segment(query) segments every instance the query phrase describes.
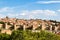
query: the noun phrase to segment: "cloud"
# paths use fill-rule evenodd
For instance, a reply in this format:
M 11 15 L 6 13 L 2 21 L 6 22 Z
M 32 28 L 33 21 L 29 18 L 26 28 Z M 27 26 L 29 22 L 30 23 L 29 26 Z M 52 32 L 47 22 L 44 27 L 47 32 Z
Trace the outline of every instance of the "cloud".
M 1 15 L 0 13 L 0 18 L 2 18 L 6 16 L 2 14 Z
M 21 11 L 19 15 L 26 16 L 24 15 L 28 15 L 29 11 L 28 10 L 25 10 Z
M 60 12 L 60 10 L 56 10 L 59 12 Z
M 35 15 L 39 14 L 37 15 L 42 14 L 48 16 L 54 16 L 58 15 L 54 12 L 56 11 L 48 10 L 35 10 L 30 12 L 33 14 L 37 14 Z
M 56 12 L 52 10 L 30 10 L 32 11 L 25 10 L 27 11 L 22 11 L 21 14 L 22 14 L 26 17 L 27 15 L 29 19 L 30 19 L 34 18 L 32 19 L 39 18 L 41 16 L 42 17 L 47 16 L 45 17 L 53 16 L 57 16 Z
M 0 13 L 3 12 L 12 12 L 12 9 L 14 8 L 7 7 L 3 7 L 5 8 L 0 8 Z
M 51 10 L 44 10 L 43 14 L 44 12 L 44 14 L 50 16 L 48 15 L 53 16 L 57 16 L 56 12 Z
M 4 8 L 0 8 L 0 17 L 11 16 L 12 17 L 17 15 L 13 14 L 14 13 L 15 13 L 13 8 L 11 7 L 2 7 Z
M 22 11 L 18 10 L 16 12 L 16 9 L 9 7 L 3 7 L 5 8 L 0 8 L 0 17 L 3 17 L 8 16 L 14 18 L 12 17 L 20 18 L 29 19 L 33 19 L 43 17 L 41 18 L 45 17 L 44 18 L 51 16 L 57 16 L 56 11 L 50 10 L 20 10 Z
M 25 16 L 26 14 L 25 13 L 21 13 L 20 15 Z
M 1 7 L 0 12 L 5 12 L 9 9 L 7 7 L 6 8 L 2 8 Z
M 35 3 L 42 4 L 49 4 L 60 3 L 60 1 L 39 1 Z

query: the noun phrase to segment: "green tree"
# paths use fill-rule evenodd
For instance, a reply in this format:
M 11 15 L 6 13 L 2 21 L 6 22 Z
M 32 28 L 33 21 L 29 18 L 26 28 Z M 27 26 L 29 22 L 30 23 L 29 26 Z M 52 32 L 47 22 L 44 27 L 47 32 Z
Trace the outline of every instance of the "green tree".
M 10 35 L 6 34 L 4 34 L 0 33 L 0 40 L 9 40 L 10 39 Z
M 11 35 L 10 40 L 23 40 L 23 31 L 16 30 L 18 31 L 13 31 Z

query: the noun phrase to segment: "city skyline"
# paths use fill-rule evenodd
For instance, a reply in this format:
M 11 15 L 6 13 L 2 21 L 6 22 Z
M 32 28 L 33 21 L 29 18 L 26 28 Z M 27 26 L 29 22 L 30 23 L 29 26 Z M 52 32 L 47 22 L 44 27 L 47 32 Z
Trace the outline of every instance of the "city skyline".
M 0 0 L 0 17 L 2 17 L 2 18 L 6 16 L 13 18 L 17 17 L 15 18 L 28 19 L 42 19 L 51 20 L 55 20 L 60 21 L 60 17 L 59 19 L 60 15 L 60 1 L 58 0 Z

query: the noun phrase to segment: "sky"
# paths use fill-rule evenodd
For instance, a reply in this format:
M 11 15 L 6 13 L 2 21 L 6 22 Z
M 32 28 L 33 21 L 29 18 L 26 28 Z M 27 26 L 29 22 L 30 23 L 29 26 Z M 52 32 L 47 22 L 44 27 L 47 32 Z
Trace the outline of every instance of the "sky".
M 55 20 L 60 21 L 60 0 L 0 0 L 0 18 L 3 18 L 7 16 L 11 18 L 15 18 L 24 19 L 40 19 L 51 20 Z

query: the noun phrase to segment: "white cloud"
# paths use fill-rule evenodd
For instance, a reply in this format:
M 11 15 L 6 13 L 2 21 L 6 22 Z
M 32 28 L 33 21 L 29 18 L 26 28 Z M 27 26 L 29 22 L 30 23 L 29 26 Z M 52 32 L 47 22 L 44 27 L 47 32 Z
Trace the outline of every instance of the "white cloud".
M 39 14 L 37 15 L 41 14 L 49 16 L 56 16 L 57 15 L 55 11 L 49 10 L 34 10 L 30 12 L 33 14 Z
M 48 15 L 53 16 L 57 16 L 56 12 L 51 10 L 44 10 L 43 14 L 44 12 L 44 14 L 50 16 Z
M 19 15 L 26 16 L 24 15 L 28 15 L 29 11 L 27 10 L 23 10 Z
M 4 18 L 5 16 L 6 15 L 0 14 L 0 18 Z
M 31 12 L 31 13 L 35 14 L 39 13 L 37 14 L 42 13 L 43 13 L 43 10 L 34 10 L 32 11 Z
M 7 16 L 12 17 L 16 17 L 20 18 L 18 17 L 26 18 L 30 19 L 31 18 L 35 18 L 33 19 L 46 16 L 48 17 L 51 16 L 57 16 L 56 12 L 52 10 L 24 10 L 20 12 L 21 11 L 15 11 L 13 8 L 7 7 L 3 8 L 1 8 L 0 11 L 0 17 L 4 16 L 2 17 Z
M 28 18 L 30 19 L 34 19 L 35 18 L 34 15 L 29 15 Z
M 29 20 L 30 19 L 34 18 L 33 19 L 40 17 L 41 15 L 42 17 L 47 16 L 47 17 L 52 16 L 57 16 L 56 12 L 52 10 L 30 10 L 32 11 L 25 10 L 27 11 L 23 11 L 22 10 L 21 15 L 28 16 Z
M 3 12 L 12 12 L 12 8 L 8 7 L 3 7 L 5 8 L 0 8 L 0 13 Z
M 49 4 L 56 3 L 60 3 L 60 1 L 39 1 L 35 3 L 42 4 Z
M 6 7 L 7 8 L 2 8 L 1 7 L 0 12 L 6 12 L 8 8 Z
M 20 15 L 25 16 L 26 14 L 25 13 L 21 13 Z
M 13 12 L 14 12 L 12 7 L 3 7 L 5 8 L 0 8 L 0 17 L 4 17 L 6 16 L 13 17 L 17 15 L 13 14 Z
M 17 14 L 8 13 L 7 16 L 11 17 L 15 17 L 16 15 Z
M 56 10 L 59 12 L 60 12 L 60 10 Z

